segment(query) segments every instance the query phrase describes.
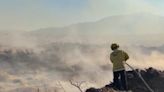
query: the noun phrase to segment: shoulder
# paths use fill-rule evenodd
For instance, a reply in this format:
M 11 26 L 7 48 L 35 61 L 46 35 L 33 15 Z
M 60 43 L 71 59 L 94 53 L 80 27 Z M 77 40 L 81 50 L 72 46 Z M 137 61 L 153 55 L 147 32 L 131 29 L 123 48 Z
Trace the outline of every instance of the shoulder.
M 117 50 L 118 53 L 126 53 L 122 50 Z
M 125 51 L 121 50 L 119 50 L 119 52 L 126 53 Z
M 118 51 L 124 55 L 128 55 L 125 51 L 121 50 Z

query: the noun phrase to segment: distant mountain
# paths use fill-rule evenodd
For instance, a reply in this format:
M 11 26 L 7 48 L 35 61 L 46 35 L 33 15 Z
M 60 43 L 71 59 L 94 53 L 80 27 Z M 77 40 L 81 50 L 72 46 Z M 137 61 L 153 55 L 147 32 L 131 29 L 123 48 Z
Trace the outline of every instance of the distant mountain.
M 35 43 L 38 42 L 43 43 L 54 42 L 58 41 L 59 42 L 105 42 L 112 40 L 110 41 L 123 42 L 130 41 L 134 43 L 140 43 L 138 42 L 147 43 L 150 41 L 149 37 L 151 37 L 151 42 L 156 42 L 162 39 L 164 39 L 164 31 L 163 33 L 164 25 L 163 27 L 164 21 L 164 17 L 156 15 L 139 13 L 140 14 L 122 15 L 112 16 L 93 22 L 79 23 L 70 25 L 65 27 L 56 28 L 50 27 L 52 28 L 42 28 L 37 30 L 25 32 L 5 31 L 0 31 L 0 43 L 5 44 L 8 42 L 16 44 L 18 44 L 22 42 L 26 43 L 31 41 Z M 145 40 L 145 42 L 141 41 Z
M 45 28 L 34 31 L 33 32 L 33 33 L 38 34 L 44 33 L 51 34 L 49 33 L 58 34 L 63 34 L 63 35 L 67 33 L 76 32 L 80 34 L 90 34 L 88 35 L 97 34 L 97 35 L 109 33 L 111 34 L 114 33 L 122 34 L 133 33 L 145 33 L 149 32 L 150 33 L 154 33 L 163 32 L 164 17 L 159 16 L 155 15 L 147 14 L 134 14 L 132 15 L 125 15 L 111 16 L 95 22 L 80 23 L 71 25 L 66 27 L 60 28 Z
M 46 41 L 45 39 L 52 40 L 52 39 L 57 40 L 67 40 L 69 41 L 74 40 L 78 40 L 99 39 L 97 38 L 109 39 L 115 37 L 113 38 L 118 38 L 123 35 L 126 39 L 130 39 L 128 37 L 134 38 L 133 37 L 135 36 L 142 35 L 142 37 L 146 36 L 143 34 L 159 34 L 164 33 L 163 31 L 164 27 L 163 25 L 164 23 L 164 17 L 156 15 L 148 14 L 133 14 L 131 15 L 123 15 L 111 16 L 98 21 L 93 22 L 89 22 L 83 23 L 73 24 L 69 26 L 58 28 L 43 28 L 38 30 L 32 31 L 28 34 L 35 37 L 40 38 Z

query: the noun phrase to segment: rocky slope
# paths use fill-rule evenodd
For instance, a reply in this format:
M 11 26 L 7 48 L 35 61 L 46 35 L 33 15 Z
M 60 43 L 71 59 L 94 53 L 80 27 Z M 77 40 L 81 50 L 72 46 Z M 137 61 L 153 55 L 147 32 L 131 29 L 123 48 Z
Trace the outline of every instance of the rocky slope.
M 163 88 L 164 80 L 164 71 L 160 71 L 150 67 L 150 68 L 143 70 L 135 70 L 138 71 L 150 86 L 155 92 L 164 92 L 164 86 Z M 128 85 L 129 89 L 133 92 L 150 92 L 143 83 L 137 74 L 133 71 L 129 71 L 127 72 L 128 80 Z M 110 84 L 110 86 L 113 84 L 111 83 L 107 86 L 109 87 L 106 86 L 102 88 L 90 88 L 85 91 L 88 92 L 119 92 L 112 89 L 114 88 L 110 87 L 109 86 Z

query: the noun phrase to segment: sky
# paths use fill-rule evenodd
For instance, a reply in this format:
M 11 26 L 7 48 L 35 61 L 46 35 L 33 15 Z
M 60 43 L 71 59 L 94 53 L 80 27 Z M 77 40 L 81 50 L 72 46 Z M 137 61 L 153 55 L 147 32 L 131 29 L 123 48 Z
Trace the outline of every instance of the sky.
M 109 16 L 137 13 L 143 12 L 141 13 L 150 13 L 163 16 L 164 14 L 164 1 L 162 0 L 0 0 L 0 30 L 20 30 L 22 31 L 27 30 L 25 31 L 40 29 L 40 28 L 55 27 L 60 27 L 81 22 L 94 21 L 102 19 Z

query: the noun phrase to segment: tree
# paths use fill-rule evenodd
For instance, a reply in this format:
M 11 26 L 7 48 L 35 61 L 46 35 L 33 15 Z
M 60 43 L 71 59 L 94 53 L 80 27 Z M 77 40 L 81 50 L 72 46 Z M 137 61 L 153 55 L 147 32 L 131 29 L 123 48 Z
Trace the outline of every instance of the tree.
M 81 91 L 79 92 L 83 92 L 82 88 L 81 87 L 84 82 L 85 84 L 85 81 L 73 83 L 70 79 L 70 84 L 79 89 Z

